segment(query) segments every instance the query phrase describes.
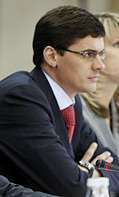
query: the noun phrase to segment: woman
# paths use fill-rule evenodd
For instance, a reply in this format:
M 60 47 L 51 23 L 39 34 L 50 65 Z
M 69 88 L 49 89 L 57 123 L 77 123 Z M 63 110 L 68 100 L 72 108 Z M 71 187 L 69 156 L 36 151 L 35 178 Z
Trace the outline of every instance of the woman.
M 103 13 L 105 14 L 101 14 L 97 15 L 97 16 L 103 24 L 106 32 L 105 42 L 105 46 L 106 56 L 104 61 L 106 66 L 105 70 L 102 72 L 97 83 L 97 88 L 96 92 L 87 94 L 88 93 L 82 94 L 83 112 L 86 119 L 94 130 L 104 145 L 107 146 L 119 156 L 119 132 L 118 121 L 119 115 L 118 110 L 119 102 L 118 104 L 119 96 L 118 90 L 119 82 L 119 15 L 114 13 Z

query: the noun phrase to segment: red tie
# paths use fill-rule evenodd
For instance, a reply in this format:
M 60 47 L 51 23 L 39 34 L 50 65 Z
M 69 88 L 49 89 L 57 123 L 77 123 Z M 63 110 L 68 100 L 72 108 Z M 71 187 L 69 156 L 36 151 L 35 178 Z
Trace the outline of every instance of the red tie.
M 70 106 L 60 111 L 62 112 L 65 123 L 67 130 L 69 142 L 71 143 L 72 138 L 75 126 L 75 113 L 73 105 L 70 105 Z

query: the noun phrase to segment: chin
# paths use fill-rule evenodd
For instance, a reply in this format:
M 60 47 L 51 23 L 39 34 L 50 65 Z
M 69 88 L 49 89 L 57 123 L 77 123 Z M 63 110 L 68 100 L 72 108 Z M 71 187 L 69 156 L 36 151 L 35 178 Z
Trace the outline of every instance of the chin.
M 96 86 L 97 85 L 93 86 L 86 87 L 84 91 L 82 92 L 92 93 L 96 91 Z
M 86 84 L 84 85 L 83 85 L 77 88 L 77 92 L 88 93 L 97 91 L 96 90 L 96 84 L 87 84 L 89 85 Z
M 95 87 L 91 87 L 88 89 L 89 90 L 87 91 L 92 93 L 96 91 L 96 86 Z

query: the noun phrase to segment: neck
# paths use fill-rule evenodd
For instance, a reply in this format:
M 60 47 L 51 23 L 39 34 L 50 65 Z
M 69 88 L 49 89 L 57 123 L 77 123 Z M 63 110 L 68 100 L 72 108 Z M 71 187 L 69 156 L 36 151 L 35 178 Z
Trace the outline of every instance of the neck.
M 53 70 L 55 69 L 51 67 L 52 68 L 47 67 L 43 67 L 44 72 L 45 72 L 60 86 L 63 90 L 64 88 L 65 93 L 72 99 L 74 96 L 75 98 L 76 92 L 75 93 L 72 87 L 72 90 L 70 86 L 69 88 L 69 83 L 67 81 L 65 82 L 62 80 L 61 79 L 57 73 L 57 70 Z

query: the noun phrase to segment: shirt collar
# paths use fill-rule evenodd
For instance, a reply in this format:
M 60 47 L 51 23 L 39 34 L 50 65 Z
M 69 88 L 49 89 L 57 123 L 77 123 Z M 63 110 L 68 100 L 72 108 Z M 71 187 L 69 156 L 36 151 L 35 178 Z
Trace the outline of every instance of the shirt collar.
M 58 85 L 58 83 L 51 78 L 45 71 L 44 73 L 52 89 L 56 99 L 59 106 L 60 110 L 62 110 L 66 108 L 71 105 L 74 105 L 75 103 L 75 99 L 74 97 L 72 98 L 69 97 L 62 87 Z

